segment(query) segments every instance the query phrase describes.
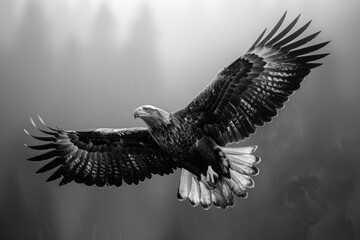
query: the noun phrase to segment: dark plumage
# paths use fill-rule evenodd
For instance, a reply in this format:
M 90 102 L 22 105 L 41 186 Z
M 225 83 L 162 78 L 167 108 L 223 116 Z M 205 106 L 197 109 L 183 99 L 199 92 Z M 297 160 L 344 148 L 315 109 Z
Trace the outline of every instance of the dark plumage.
M 328 55 L 311 53 L 325 46 L 328 42 L 303 47 L 303 45 L 315 38 L 319 32 L 300 39 L 296 39 L 306 30 L 310 22 L 289 35 L 299 18 L 298 17 L 276 35 L 285 18 L 286 12 L 267 36 L 264 31 L 251 47 L 247 53 L 219 72 L 207 87 L 199 93 L 189 105 L 183 109 L 170 113 L 155 107 L 147 105 L 135 110 L 134 117 L 143 119 L 149 128 L 107 129 L 103 128 L 91 130 L 69 131 L 47 127 L 39 116 L 39 121 L 49 129 L 47 130 L 38 129 L 47 137 L 32 136 L 46 144 L 29 147 L 33 149 L 50 151 L 28 159 L 34 161 L 51 160 L 40 169 L 40 173 L 56 169 L 47 181 L 61 178 L 60 185 L 73 181 L 98 186 L 110 185 L 121 186 L 123 182 L 130 184 L 137 184 L 154 174 L 170 174 L 177 168 L 182 168 L 182 172 L 178 194 L 180 200 L 188 198 L 193 206 L 201 204 L 206 210 L 212 203 L 216 206 L 224 208 L 234 205 L 234 195 L 245 198 L 248 188 L 254 187 L 254 182 L 251 177 L 259 173 L 256 165 L 261 159 L 253 155 L 257 146 L 230 148 L 225 145 L 243 140 L 256 131 L 255 126 L 261 126 L 277 115 L 277 109 L 282 108 L 292 93 L 299 88 L 304 77 L 309 74 L 311 69 L 320 65 L 313 62 Z M 37 128 L 33 120 L 31 119 L 32 124 Z

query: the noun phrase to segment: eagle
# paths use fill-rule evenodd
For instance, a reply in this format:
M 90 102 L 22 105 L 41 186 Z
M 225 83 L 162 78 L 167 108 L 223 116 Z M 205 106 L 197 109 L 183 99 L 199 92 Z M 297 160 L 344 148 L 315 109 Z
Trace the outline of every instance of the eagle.
M 88 186 L 95 185 L 99 187 L 107 185 L 137 184 L 151 178 L 153 174 L 166 175 L 173 173 L 177 169 L 181 169 L 180 182 L 177 193 L 178 200 L 188 199 L 192 206 L 200 205 L 205 209 L 209 209 L 212 205 L 223 209 L 234 206 L 236 196 L 242 198 L 247 198 L 249 189 L 255 186 L 253 178 L 260 172 L 257 166 L 261 158 L 253 154 L 258 146 L 228 146 L 229 144 L 241 142 L 255 132 L 256 127 L 271 121 L 277 114 L 277 110 L 283 108 L 290 95 L 299 88 L 302 81 L 312 69 L 322 64 L 315 62 L 329 54 L 313 54 L 331 41 L 303 46 L 319 35 L 320 31 L 305 37 L 299 37 L 310 25 L 311 21 L 296 30 L 291 31 L 299 20 L 300 15 L 279 32 L 286 16 L 286 11 L 278 22 L 266 36 L 266 28 L 245 54 L 217 73 L 211 82 L 183 109 L 171 112 L 149 105 L 141 106 L 134 111 L 134 117 L 142 119 L 148 127 L 125 128 L 119 129 L 101 128 L 86 130 L 65 130 L 46 125 L 39 115 L 37 120 L 44 126 L 38 127 L 30 116 L 30 120 L 33 126 L 43 133 L 41 136 L 32 135 L 25 128 L 25 133 L 43 143 L 39 145 L 25 145 L 33 150 L 48 150 L 28 159 L 32 161 L 49 160 L 37 173 L 42 173 L 51 170 L 55 170 L 46 181 L 51 181 L 61 178 L 60 186 L 74 181 Z

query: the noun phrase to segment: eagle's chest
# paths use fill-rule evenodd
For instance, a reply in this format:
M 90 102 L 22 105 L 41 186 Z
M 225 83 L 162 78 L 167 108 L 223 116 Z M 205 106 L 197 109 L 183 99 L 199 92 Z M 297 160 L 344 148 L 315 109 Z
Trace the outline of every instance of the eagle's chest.
M 196 146 L 196 141 L 198 137 L 196 132 L 190 125 L 186 124 L 172 125 L 164 126 L 164 127 L 150 131 L 151 134 L 155 140 L 163 150 L 172 155 L 185 155 L 189 154 L 193 151 Z

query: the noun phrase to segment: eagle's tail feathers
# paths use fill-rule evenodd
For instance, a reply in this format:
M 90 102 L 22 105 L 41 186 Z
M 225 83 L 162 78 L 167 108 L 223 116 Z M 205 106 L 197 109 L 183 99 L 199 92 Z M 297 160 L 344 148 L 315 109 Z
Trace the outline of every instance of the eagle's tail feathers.
M 199 181 L 200 189 L 200 203 L 203 208 L 207 210 L 208 209 L 211 207 L 212 200 L 212 196 L 211 192 L 202 181 Z
M 225 178 L 229 185 L 233 191 L 237 196 L 242 197 L 247 196 L 246 191 L 247 188 L 254 188 L 255 184 L 251 176 L 255 176 L 259 174 L 259 169 L 255 166 L 261 161 L 260 157 L 253 155 L 257 147 L 258 146 L 250 146 L 248 147 L 230 148 L 222 147 L 218 147 L 223 153 L 228 161 L 229 165 L 230 178 Z
M 211 190 L 212 196 L 212 200 L 213 202 L 215 207 L 223 208 L 224 209 L 228 207 L 233 207 L 234 205 L 234 199 L 231 188 L 225 179 L 223 179 L 219 181 L 218 185 L 215 189 Z
M 250 154 L 255 152 L 257 148 L 256 144 L 251 146 L 243 147 L 235 147 L 237 148 L 231 147 L 225 147 L 215 146 L 215 149 L 221 150 L 225 155 L 231 154 L 235 155 Z
M 184 201 L 187 197 L 189 199 L 190 203 L 193 207 L 200 205 L 199 204 L 205 209 L 209 209 L 211 205 L 212 202 L 211 197 L 211 192 L 205 185 L 205 183 L 200 180 L 194 175 L 188 171 L 184 169 L 182 169 L 181 177 L 180 179 L 180 183 L 177 196 L 180 201 Z
M 178 191 L 178 195 L 177 196 L 180 201 L 182 201 L 186 199 L 189 195 L 191 189 L 192 181 L 192 174 L 186 170 L 184 169 L 182 169 L 181 177 L 180 179 L 180 183 Z
M 210 188 L 206 178 L 199 178 L 182 168 L 182 171 L 178 193 L 179 200 L 185 200 L 187 197 L 193 207 L 200 205 L 205 209 L 209 209 L 212 203 L 217 207 L 225 209 L 225 208 L 234 206 L 234 194 L 239 197 L 244 198 L 248 197 L 247 189 L 252 188 L 255 186 L 254 180 L 251 178 L 259 173 L 258 167 L 254 166 L 260 162 L 260 158 L 252 154 L 256 150 L 256 146 L 252 146 L 248 147 L 233 148 L 219 147 L 216 148 L 220 150 L 219 154 L 223 156 L 228 161 L 229 167 L 230 178 L 226 177 L 220 177 L 215 188 Z
M 255 186 L 252 176 L 256 176 L 259 172 L 259 169 L 255 166 L 260 162 L 260 158 L 252 154 L 257 150 L 257 146 L 240 147 L 236 148 L 228 147 L 220 147 L 218 146 L 215 148 L 219 150 L 219 154 L 224 160 L 223 162 L 227 164 L 229 173 L 228 177 L 224 177 L 220 178 L 218 186 L 214 189 L 213 193 L 213 201 L 215 206 L 223 208 L 231 207 L 234 205 L 233 194 L 239 197 L 243 198 L 247 198 L 248 194 L 246 190 Z M 216 205 L 215 202 L 220 202 L 223 204 Z
M 247 196 L 247 192 L 245 187 L 241 184 L 240 184 L 239 180 L 235 177 L 233 172 L 231 170 L 231 178 L 229 179 L 225 179 L 228 181 L 226 181 L 232 191 L 235 195 L 239 197 L 246 198 Z
M 192 182 L 191 187 L 188 198 L 192 206 L 195 207 L 199 205 L 200 203 L 201 196 L 199 181 L 193 175 L 192 180 Z

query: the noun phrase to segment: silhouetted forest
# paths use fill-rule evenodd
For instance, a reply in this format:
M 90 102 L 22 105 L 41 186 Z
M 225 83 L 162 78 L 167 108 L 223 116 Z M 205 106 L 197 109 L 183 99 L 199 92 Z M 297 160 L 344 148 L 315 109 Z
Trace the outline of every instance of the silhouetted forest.
M 119 44 L 117 20 L 108 4 L 100 4 L 89 24 L 91 30 L 86 41 L 74 35 L 69 35 L 60 47 L 53 44 L 57 25 L 48 22 L 51 18 L 42 1 L 23 1 L 22 10 L 16 10 L 20 1 L 0 0 L 0 75 L 1 157 L 0 185 L 2 196 L 0 200 L 0 239 L 236 239 L 360 239 L 360 181 L 359 144 L 360 98 L 359 47 L 360 31 L 355 24 L 359 21 L 353 2 L 346 6 L 340 3 L 331 5 L 343 19 L 336 25 L 324 25 L 321 19 L 310 30 L 323 30 L 325 36 L 318 40 L 333 40 L 326 50 L 331 53 L 320 68 L 314 70 L 273 122 L 257 130 L 243 145 L 260 145 L 257 154 L 262 157 L 259 176 L 255 178 L 256 186 L 245 200 L 237 200 L 235 207 L 225 211 L 214 208 L 208 211 L 191 207 L 187 202 L 177 202 L 176 195 L 180 172 L 164 177 L 157 176 L 137 186 L 92 188 L 72 183 L 58 188 L 56 182 L 44 183 L 49 174 L 35 175 L 40 164 L 26 161 L 34 153 L 24 147 L 24 143 L 34 143 L 23 132 L 24 128 L 32 130 L 27 117 L 40 114 L 49 124 L 67 129 L 106 127 L 122 128 L 143 125 L 140 121 L 133 120 L 132 111 L 141 104 L 150 104 L 172 111 L 186 105 L 196 93 L 210 81 L 213 75 L 245 51 L 265 26 L 272 27 L 283 11 L 277 11 L 272 21 L 260 17 L 246 29 L 237 29 L 243 23 L 234 23 L 235 15 L 230 3 L 221 4 L 213 16 L 230 28 L 232 23 L 237 27 L 230 30 L 216 30 L 222 25 L 200 27 L 198 22 L 176 30 L 179 40 L 167 45 L 165 49 L 178 55 L 168 56 L 162 50 L 161 39 L 165 34 L 157 23 L 154 6 L 145 2 L 138 8 L 125 42 Z M 198 10 L 190 10 L 182 17 L 185 23 L 195 18 Z M 308 18 L 323 10 L 320 5 L 305 14 Z M 182 47 L 193 50 L 185 54 L 175 49 Z M 199 36 L 189 36 L 189 32 L 199 32 Z M 307 7 L 299 3 L 293 9 Z M 299 13 L 292 10 L 290 19 Z M 337 4 L 342 5 L 341 9 L 336 10 Z M 19 21 L 13 20 L 20 14 Z

